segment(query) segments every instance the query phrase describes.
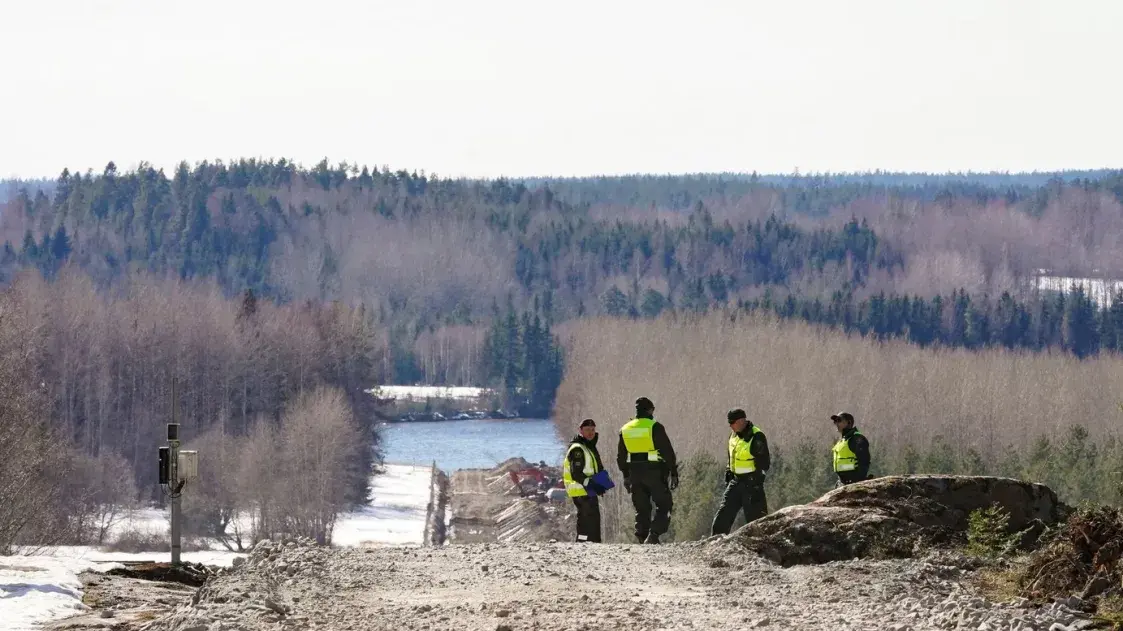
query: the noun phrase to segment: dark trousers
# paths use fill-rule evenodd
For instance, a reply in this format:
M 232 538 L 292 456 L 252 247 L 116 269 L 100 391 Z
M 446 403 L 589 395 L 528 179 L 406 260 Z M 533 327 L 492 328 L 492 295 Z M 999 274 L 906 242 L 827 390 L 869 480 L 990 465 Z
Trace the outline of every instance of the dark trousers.
M 743 478 L 731 480 L 726 486 L 721 503 L 712 523 L 711 535 L 722 534 L 728 534 L 737 516 L 738 511 L 743 511 L 747 523 L 751 522 L 766 515 L 768 511 L 766 497 L 763 485 L 758 482 Z
M 631 465 L 630 477 L 632 502 L 636 512 L 634 533 L 638 541 L 643 542 L 649 534 L 662 535 L 668 531 L 673 503 L 672 496 L 661 467 L 641 465 Z M 654 518 L 652 518 L 652 507 L 653 503 L 655 508 Z
M 576 542 L 601 542 L 601 521 L 598 497 L 591 495 L 572 498 L 577 511 L 576 524 Z

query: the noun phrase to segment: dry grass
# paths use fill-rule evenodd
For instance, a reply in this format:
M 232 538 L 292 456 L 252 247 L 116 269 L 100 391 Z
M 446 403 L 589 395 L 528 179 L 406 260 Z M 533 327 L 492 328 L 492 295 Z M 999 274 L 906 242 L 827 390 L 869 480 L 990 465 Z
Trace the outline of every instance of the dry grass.
M 1088 428 L 1093 441 L 1116 431 L 1122 418 L 1117 384 L 1123 382 L 1123 357 L 1107 356 L 1081 362 L 1068 355 L 1018 352 L 921 349 L 902 342 L 879 343 L 795 323 L 717 313 L 698 318 L 664 318 L 655 321 L 587 320 L 566 331 L 567 372 L 559 390 L 555 418 L 562 436 L 570 435 L 579 419 L 596 418 L 602 438 L 601 451 L 616 476 L 614 459 L 617 430 L 633 415 L 635 398 L 646 395 L 656 403 L 656 416 L 667 428 L 681 460 L 704 451 L 723 461 L 727 435 L 726 411 L 741 406 L 768 437 L 773 450 L 793 449 L 803 440 L 822 445 L 824 468 L 829 467 L 829 448 L 838 436 L 828 417 L 838 410 L 849 410 L 870 440 L 875 460 L 909 445 L 928 446 L 935 435 L 942 435 L 957 451 L 972 448 L 992 462 L 1008 444 L 1024 452 L 1038 435 L 1060 438 L 1073 423 Z M 630 521 L 630 506 L 613 516 L 610 499 L 605 521 L 614 528 L 616 520 Z M 619 493 L 615 502 L 627 503 L 627 494 Z

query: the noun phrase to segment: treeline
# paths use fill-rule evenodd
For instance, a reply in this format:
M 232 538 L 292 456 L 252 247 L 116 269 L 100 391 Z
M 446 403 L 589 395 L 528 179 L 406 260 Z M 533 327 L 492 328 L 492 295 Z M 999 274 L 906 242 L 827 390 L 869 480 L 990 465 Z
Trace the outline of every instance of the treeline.
M 868 173 L 776 174 L 707 173 L 675 175 L 637 175 L 562 178 L 542 178 L 527 181 L 533 185 L 548 187 L 563 199 L 579 205 L 598 206 L 654 207 L 684 210 L 718 199 L 746 198 L 761 192 L 773 192 L 779 194 L 783 210 L 819 215 L 863 197 L 890 194 L 906 199 L 929 202 L 967 197 L 983 203 L 1000 199 L 1015 203 L 1033 197 L 1038 189 L 1074 183 L 1105 182 L 1107 188 L 1123 196 L 1123 171 L 1100 169 L 1023 173 L 901 173 L 877 171 Z
M 893 336 L 907 332 L 914 341 L 977 346 L 1017 337 L 1016 345 L 1056 347 L 1055 318 L 1036 306 L 1027 281 L 1040 267 L 1075 274 L 1097 269 L 1112 275 L 1118 234 L 1123 234 L 1123 177 L 1116 171 L 1063 172 L 1052 174 L 861 174 L 788 177 L 719 175 L 490 181 L 452 180 L 428 174 L 323 161 L 309 169 L 282 159 L 181 164 L 169 175 L 146 164 L 122 173 L 111 162 L 100 174 L 64 172 L 48 187 L 22 189 L 0 209 L 0 281 L 9 282 L 21 270 L 36 269 L 50 280 L 68 265 L 86 271 L 100 291 L 116 291 L 136 273 L 215 282 L 229 299 L 251 289 L 261 300 L 285 304 L 338 302 L 364 306 L 374 328 L 388 340 L 376 377 L 383 383 L 470 384 L 509 388 L 511 381 L 530 383 L 540 362 L 508 362 L 499 370 L 484 345 L 489 332 L 507 319 L 492 306 L 510 302 L 516 313 L 535 313 L 555 325 L 597 315 L 648 317 L 781 299 L 780 313 L 807 313 L 809 319 Z M 1070 347 L 1080 354 L 1115 343 L 1102 334 L 1095 344 L 1074 339 Z M 1030 325 L 1021 310 L 1006 318 L 1006 301 L 1027 306 Z M 935 297 L 942 299 L 940 328 L 930 321 Z M 893 300 L 908 295 L 908 316 Z M 956 311 L 962 291 L 973 306 Z M 949 312 L 966 316 L 967 325 L 949 320 Z
M 995 298 L 985 294 L 974 298 L 961 290 L 948 296 L 936 296 L 927 300 L 918 296 L 905 296 L 880 293 L 865 299 L 856 299 L 852 293 L 835 292 L 829 300 L 798 298 L 790 294 L 781 300 L 767 296 L 741 302 L 738 308 L 749 313 L 765 312 L 784 318 L 825 325 L 848 333 L 854 332 L 880 340 L 900 338 L 923 347 L 931 345 L 976 349 L 995 347 L 1040 351 L 1048 349 L 1062 350 L 1080 357 L 1095 355 L 1102 351 L 1123 351 L 1123 292 L 1117 292 L 1109 305 L 1098 305 L 1081 285 L 1068 292 L 1048 291 L 1027 300 L 1017 300 L 1008 291 Z
M 23 439 L 11 439 L 12 445 L 30 444 L 28 458 L 55 466 L 54 443 L 100 462 L 134 482 L 143 499 L 160 500 L 162 495 L 156 483 L 155 448 L 165 441 L 165 424 L 171 421 L 173 380 L 178 392 L 178 414 L 185 441 L 216 434 L 223 442 L 254 437 L 247 448 L 266 449 L 258 459 L 239 458 L 243 464 L 256 462 L 270 471 L 245 471 L 296 489 L 318 474 L 314 463 L 287 468 L 286 458 L 305 459 L 320 440 L 354 444 L 340 454 L 347 460 L 330 470 L 333 494 L 319 489 L 307 495 L 330 500 L 333 511 L 366 500 L 369 474 L 381 458 L 375 400 L 364 391 L 374 383 L 386 346 L 368 311 L 336 303 L 276 305 L 247 292 L 240 298 L 227 298 L 215 284 L 136 278 L 112 292 L 100 292 L 82 272 L 66 269 L 51 283 L 32 273 L 20 275 L 0 298 L 8 326 L 3 327 L 10 349 L 3 365 L 17 394 L 4 403 L 13 407 L 0 415 L 0 429 Z M 255 505 L 284 513 L 286 505 L 255 485 Z M 17 483 L 8 494 L 0 487 L 0 506 L 18 506 L 12 495 L 22 493 Z M 267 451 L 269 437 L 285 447 Z M 67 492 L 62 498 L 77 502 L 84 496 Z M 0 456 L 5 466 L 22 460 Z M 277 522 L 262 518 L 264 528 Z
M 542 315 L 549 312 L 549 304 L 542 305 L 536 300 L 533 309 L 517 315 L 512 304 L 508 303 L 505 315 L 500 315 L 496 306 L 493 324 L 485 337 L 483 359 L 488 382 L 500 384 L 506 398 L 505 405 L 512 406 L 529 416 L 549 417 L 556 391 L 563 377 L 564 354 L 559 339 L 553 332 L 550 317 Z

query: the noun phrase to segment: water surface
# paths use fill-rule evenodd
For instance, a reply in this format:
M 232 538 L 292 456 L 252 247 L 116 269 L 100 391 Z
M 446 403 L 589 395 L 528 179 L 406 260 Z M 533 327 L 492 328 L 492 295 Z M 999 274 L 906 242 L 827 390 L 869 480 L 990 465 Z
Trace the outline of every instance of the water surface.
M 552 466 L 560 466 L 566 445 L 557 437 L 553 423 L 547 419 L 472 419 L 450 421 L 385 423 L 379 428 L 383 433 L 384 460 L 389 463 L 427 465 L 436 460 L 439 469 L 450 473 L 456 469 L 471 468 L 490 468 L 509 458 L 520 456 L 533 463 L 543 461 Z

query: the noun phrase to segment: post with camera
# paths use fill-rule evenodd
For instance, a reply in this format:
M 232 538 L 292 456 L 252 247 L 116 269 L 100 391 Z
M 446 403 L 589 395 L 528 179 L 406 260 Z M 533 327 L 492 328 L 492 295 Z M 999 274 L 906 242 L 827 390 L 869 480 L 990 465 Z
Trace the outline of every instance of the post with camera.
M 198 478 L 198 451 L 180 449 L 180 425 L 178 421 L 178 409 L 175 383 L 173 381 L 172 392 L 172 422 L 167 424 L 167 446 L 159 447 L 159 482 L 166 497 L 170 500 L 171 540 L 171 562 L 173 566 L 181 564 L 182 494 L 187 482 Z

